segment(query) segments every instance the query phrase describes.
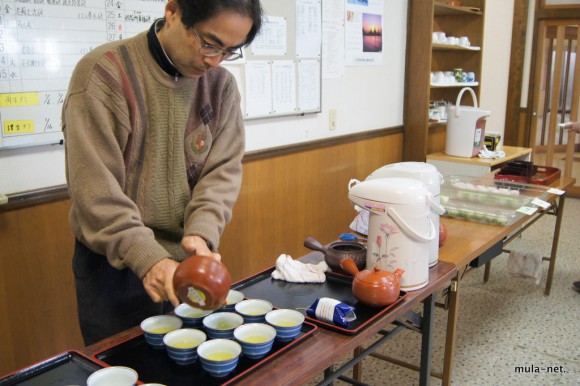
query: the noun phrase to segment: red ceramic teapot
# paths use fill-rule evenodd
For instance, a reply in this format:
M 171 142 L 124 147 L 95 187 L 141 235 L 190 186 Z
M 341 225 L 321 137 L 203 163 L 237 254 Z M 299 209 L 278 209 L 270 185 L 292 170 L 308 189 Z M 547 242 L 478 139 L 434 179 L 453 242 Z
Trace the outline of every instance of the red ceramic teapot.
M 192 256 L 182 261 L 178 266 L 173 277 L 173 283 L 174 289 L 180 301 L 189 304 L 190 306 L 206 310 L 215 310 L 226 304 L 226 300 L 231 284 L 231 276 L 225 265 L 213 257 L 207 256 Z
M 357 300 L 366 305 L 372 307 L 383 307 L 392 304 L 398 299 L 400 292 L 400 281 L 401 275 L 405 272 L 401 269 L 398 269 L 393 273 L 381 269 L 377 266 L 372 270 L 365 270 L 359 271 L 352 259 L 344 258 L 340 264 L 342 269 L 347 272 L 355 276 L 352 286 L 352 290 L 354 295 Z

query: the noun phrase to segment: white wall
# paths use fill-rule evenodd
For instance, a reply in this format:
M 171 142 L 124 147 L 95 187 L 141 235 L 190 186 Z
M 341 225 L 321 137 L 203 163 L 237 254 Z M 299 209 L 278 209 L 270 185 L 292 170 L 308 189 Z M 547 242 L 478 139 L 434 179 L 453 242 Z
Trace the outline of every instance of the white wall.
M 486 132 L 494 132 L 503 135 L 505 128 L 510 59 L 514 4 L 514 0 L 486 0 L 483 52 L 482 81 L 480 97 L 480 107 L 491 112 L 491 116 L 487 119 Z

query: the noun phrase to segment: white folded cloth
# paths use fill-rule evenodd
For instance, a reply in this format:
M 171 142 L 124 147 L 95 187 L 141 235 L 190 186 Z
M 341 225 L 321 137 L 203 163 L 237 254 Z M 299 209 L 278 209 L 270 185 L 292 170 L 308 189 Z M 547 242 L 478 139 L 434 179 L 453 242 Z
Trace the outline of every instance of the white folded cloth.
M 542 256 L 535 253 L 528 253 L 517 251 L 511 251 L 507 263 L 508 271 L 511 275 L 521 277 L 526 277 L 535 279 L 535 284 L 539 284 L 542 276 Z
M 324 272 L 328 270 L 328 266 L 325 261 L 323 261 L 317 264 L 313 264 L 303 263 L 297 260 L 292 259 L 292 257 L 285 254 L 283 254 L 278 257 L 275 265 L 276 267 L 271 276 L 275 279 L 298 283 L 320 283 L 325 282 L 326 278 Z
M 487 149 L 485 145 L 484 144 L 483 148 L 478 155 L 479 158 L 486 159 L 498 159 L 505 158 L 506 155 L 504 151 L 500 151 L 500 150 L 496 151 L 492 151 Z

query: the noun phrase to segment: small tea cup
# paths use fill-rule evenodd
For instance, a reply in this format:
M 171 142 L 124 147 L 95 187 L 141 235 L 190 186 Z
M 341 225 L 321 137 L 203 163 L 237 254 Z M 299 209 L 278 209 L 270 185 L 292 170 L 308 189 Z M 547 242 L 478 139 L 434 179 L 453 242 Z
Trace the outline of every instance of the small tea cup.
M 241 345 L 243 354 L 250 359 L 257 359 L 261 358 L 271 351 L 276 335 L 276 331 L 271 325 L 260 323 L 243 324 L 234 330 L 234 339 Z
M 242 316 L 233 312 L 217 312 L 219 313 L 214 313 L 207 316 L 203 319 L 203 325 L 209 338 L 214 339 L 233 339 L 233 333 L 235 329 L 244 323 L 244 320 Z
M 220 311 L 234 312 L 235 310 L 235 305 L 241 301 L 244 300 L 244 295 L 242 292 L 235 290 L 230 289 L 226 298 L 226 305 L 222 306 L 219 310 Z
M 177 316 L 183 321 L 183 327 L 195 328 L 204 327 L 202 322 L 204 317 L 214 312 L 210 310 L 204 310 L 197 308 L 191 306 L 185 303 L 183 303 L 176 307 L 174 311 Z
M 146 318 L 140 325 L 141 330 L 144 332 L 145 340 L 152 346 L 156 348 L 164 348 L 163 339 L 164 335 L 171 331 L 176 330 L 182 327 L 183 322 L 178 316 L 164 315 L 159 315 Z
M 206 341 L 206 333 L 196 329 L 185 328 L 172 331 L 166 334 L 163 339 L 167 352 L 170 358 L 180 365 L 188 365 L 194 363 L 197 359 L 197 347 L 202 343 Z
M 248 300 L 244 300 L 236 304 L 235 307 L 236 312 L 242 315 L 245 323 L 261 323 L 265 322 L 265 315 L 273 309 L 273 305 L 269 302 L 265 300 L 259 299 L 250 299 Z
M 299 335 L 303 323 L 305 319 L 304 315 L 298 311 L 290 309 L 278 309 L 269 312 L 266 316 L 267 323 L 274 327 L 276 331 L 276 340 L 283 342 L 291 341 Z
M 90 375 L 87 380 L 87 386 L 131 386 L 135 385 L 138 379 L 138 375 L 136 371 L 128 367 L 120 366 L 113 366 L 100 369 Z
M 218 378 L 225 377 L 235 369 L 238 363 L 239 357 L 242 351 L 240 344 L 232 340 L 226 339 L 214 339 L 205 342 L 200 345 L 197 350 L 201 362 L 202 368 L 212 376 Z

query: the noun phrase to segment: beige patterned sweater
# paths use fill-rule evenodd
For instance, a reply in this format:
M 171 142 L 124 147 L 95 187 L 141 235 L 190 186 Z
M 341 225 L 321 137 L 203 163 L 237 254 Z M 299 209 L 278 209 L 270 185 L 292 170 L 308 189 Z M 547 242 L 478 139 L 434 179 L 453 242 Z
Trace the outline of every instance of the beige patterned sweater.
M 145 31 L 134 38 L 105 45 L 92 51 L 79 62 L 71 79 L 62 118 L 66 149 L 66 174 L 72 205 L 70 220 L 75 237 L 96 253 L 106 255 L 112 265 L 119 269 L 130 267 L 141 279 L 157 261 L 170 256 L 177 260 L 187 257 L 179 244 L 183 235 L 200 235 L 217 249 L 224 226 L 230 221 L 232 208 L 238 196 L 242 174 L 241 162 L 244 152 L 244 133 L 239 94 L 233 76 L 223 68 L 211 70 L 199 79 L 174 78 L 163 71 L 154 60 L 147 45 L 147 35 Z

